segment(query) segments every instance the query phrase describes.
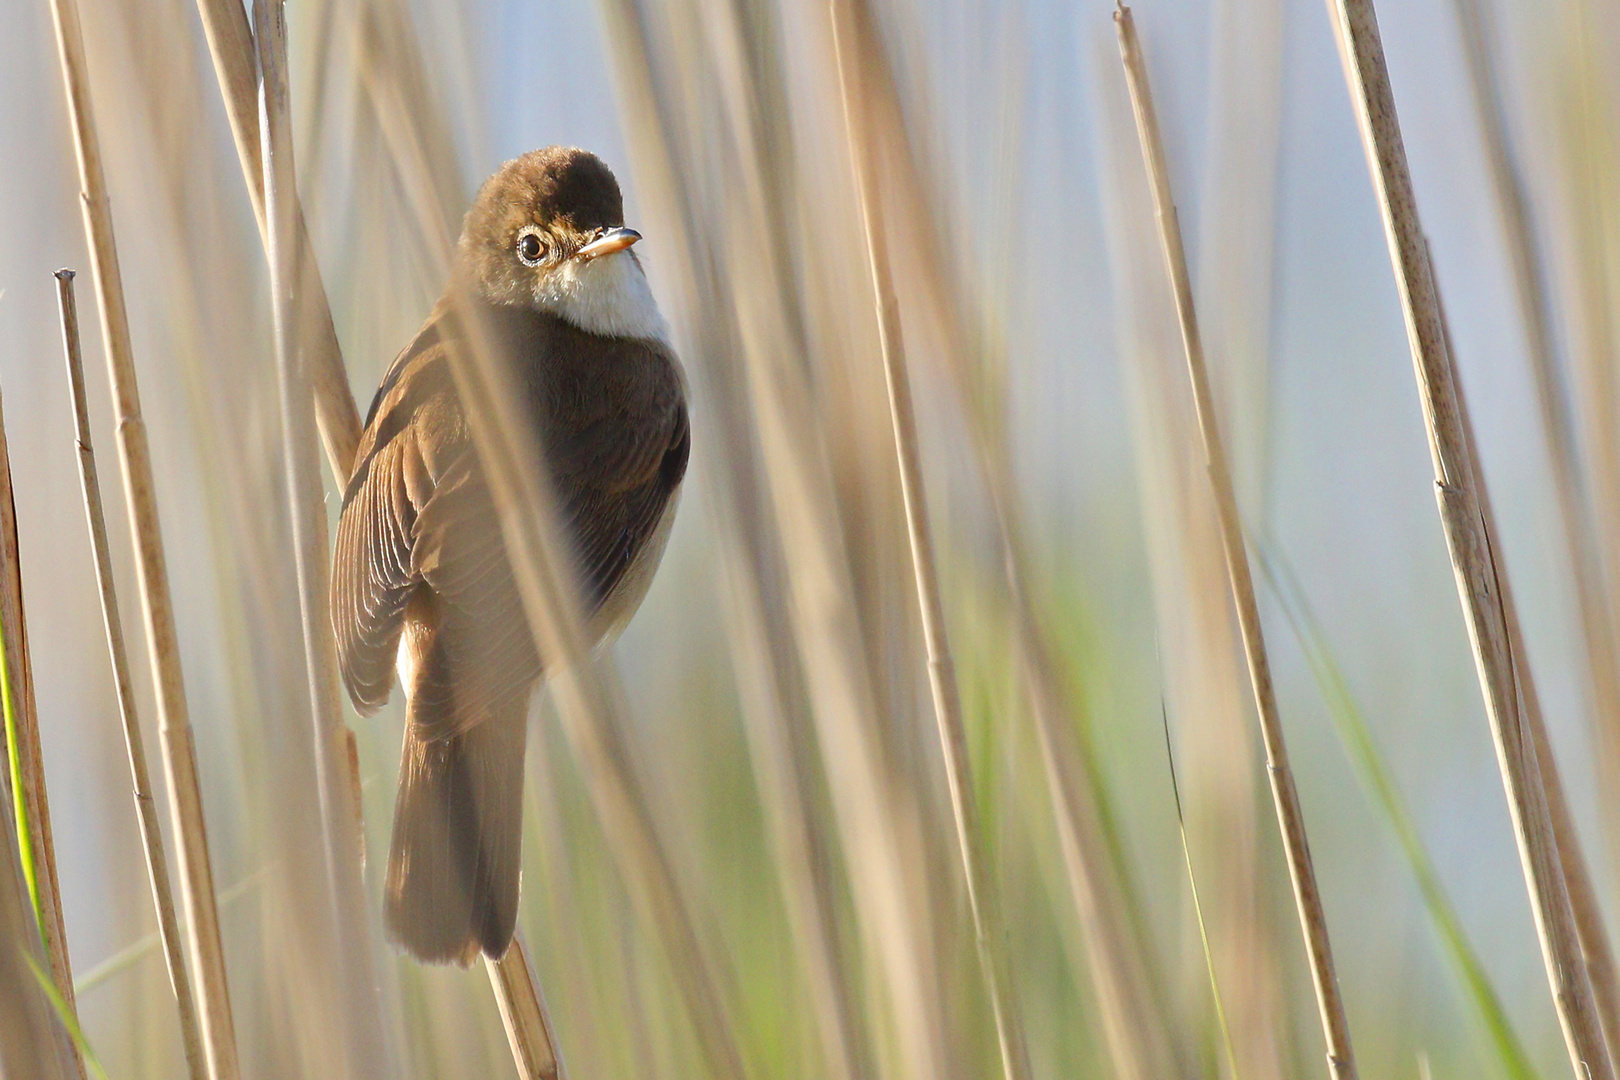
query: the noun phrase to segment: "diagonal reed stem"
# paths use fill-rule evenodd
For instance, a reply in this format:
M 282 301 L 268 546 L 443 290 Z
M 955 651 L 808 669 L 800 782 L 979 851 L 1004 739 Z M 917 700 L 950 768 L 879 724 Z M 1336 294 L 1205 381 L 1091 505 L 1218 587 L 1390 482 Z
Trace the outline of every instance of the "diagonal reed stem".
M 314 762 L 331 924 L 323 928 L 336 959 L 335 981 L 329 988 L 345 1039 L 334 1051 L 347 1056 L 333 1067 L 346 1077 L 383 1076 L 387 1069 L 385 1042 L 380 1023 L 381 1001 L 370 959 L 371 945 L 361 874 L 363 854 L 358 788 L 349 783 L 351 732 L 344 726 L 334 636 L 328 605 L 329 552 L 324 494 L 317 455 L 316 409 L 311 407 L 313 378 L 311 340 L 319 342 L 321 321 L 311 318 L 305 244 L 298 243 L 299 206 L 289 110 L 284 6 L 280 0 L 255 0 L 254 15 L 259 67 L 264 203 L 285 478 L 289 506 L 307 682 L 315 748 Z
M 1613 1080 L 1615 1074 L 1584 965 L 1532 729 L 1527 737 L 1513 640 L 1508 623 L 1493 533 L 1481 506 L 1482 481 L 1462 419 L 1426 242 L 1423 235 L 1377 23 L 1371 0 L 1329 0 L 1329 9 L 1385 228 L 1397 287 L 1401 299 L 1436 479 L 1437 501 L 1480 680 L 1554 1003 L 1576 1075 L 1591 1080 Z
M 1530 195 L 1509 143 L 1506 110 L 1497 76 L 1489 9 L 1481 0 L 1456 0 L 1468 69 L 1486 147 L 1487 163 L 1502 217 L 1515 294 L 1520 308 L 1562 527 L 1574 582 L 1590 686 L 1605 832 L 1612 850 L 1620 850 L 1620 646 L 1603 589 L 1603 572 L 1592 518 L 1581 495 L 1582 476 L 1570 407 L 1560 380 L 1542 264 L 1531 217 Z M 1503 594 L 1531 716 L 1574 915 L 1611 1057 L 1620 1052 L 1620 989 L 1591 874 L 1577 844 L 1550 749 L 1543 751 L 1545 736 L 1506 582 Z M 1482 489 L 1481 502 L 1489 518 L 1488 498 Z
M 3 699 L 4 723 L 0 731 L 0 746 L 4 746 L 5 812 L 0 815 L 16 849 L 29 916 L 25 921 L 31 956 L 42 949 L 44 963 L 33 962 L 33 969 L 57 986 L 67 986 L 60 1003 L 71 1013 L 74 1006 L 52 839 L 24 610 L 18 533 L 8 443 L 0 420 L 0 666 L 0 695 Z M 84 1056 L 63 1024 L 54 1028 L 60 1051 L 80 1080 L 85 1076 Z
M 875 43 L 863 39 L 860 30 L 871 28 L 870 18 L 862 19 L 852 9 L 861 7 L 861 0 L 831 0 L 831 18 L 846 132 L 855 171 L 858 199 L 876 303 L 878 326 L 923 632 L 928 655 L 928 673 L 953 808 L 982 977 L 990 994 L 1005 1080 L 1028 1080 L 1030 1069 L 1021 1008 L 1017 1000 L 1001 904 L 978 811 L 960 699 L 948 638 L 927 507 L 914 409 L 901 330 L 899 304 L 893 285 L 866 100 L 867 65 L 862 60 Z
M 1617 1010 L 1615 961 L 1604 924 L 1600 902 L 1581 845 L 1549 738 L 1514 599 L 1510 577 L 1503 575 L 1500 582 L 1503 614 L 1521 693 L 1524 722 L 1532 737 L 1535 756 L 1546 793 L 1548 818 L 1569 895 L 1574 928 L 1579 942 L 1598 1017 L 1612 1059 L 1620 1044 L 1620 1014 Z M 1456 391 L 1459 417 L 1465 442 L 1474 461 L 1480 461 L 1474 431 L 1441 297 L 1436 283 L 1434 290 L 1440 309 L 1443 339 Z M 1479 485 L 1480 513 L 1490 536 L 1498 533 L 1487 486 Z
M 556 1041 L 541 988 L 529 958 L 526 942 L 520 928 L 516 933 L 507 952 L 499 962 L 487 962 L 487 967 L 496 996 L 498 1006 L 520 1080 L 567 1080 L 567 1072 L 555 1051 Z
M 67 1033 L 53 1015 L 51 1002 L 35 972 L 47 970 L 42 944 L 30 905 L 29 889 L 23 871 L 17 833 L 8 800 L 0 800 L 0 1075 L 38 1080 L 66 1080 L 81 1075 Z M 0 788 L 10 795 L 9 772 L 0 768 Z
M 214 1080 L 236 1080 L 239 1069 L 204 813 L 158 515 L 151 458 L 139 400 L 128 321 L 99 144 L 89 93 L 88 74 L 76 0 L 51 0 L 82 185 L 82 211 L 100 305 L 102 329 L 114 394 L 118 444 L 129 509 L 159 711 L 159 721 L 180 860 L 181 888 L 185 903 L 209 1071 Z
M 536 439 L 519 410 L 520 396 L 492 349 L 462 282 L 452 282 L 453 304 L 466 347 L 451 350 L 456 387 L 471 423 L 482 466 L 500 510 L 501 526 L 517 584 L 540 655 L 547 657 L 560 714 L 605 831 L 613 844 L 645 919 L 659 930 L 673 972 L 686 1000 L 711 1075 L 718 1080 L 742 1080 L 747 1074 L 720 979 L 702 949 L 695 921 L 680 891 L 669 855 L 660 841 L 650 805 L 635 772 L 615 697 L 591 658 L 584 634 L 572 558 L 556 524 L 550 491 Z M 448 262 L 448 246 L 440 248 Z
M 72 270 L 59 270 L 56 275 L 67 368 L 75 419 L 75 444 L 100 597 L 130 769 L 134 799 L 167 968 L 175 997 L 182 1040 L 190 1080 L 204 1080 L 208 1076 L 190 976 L 187 970 L 158 810 L 153 793 L 119 610 L 97 467 L 91 438 Z
M 347 482 L 361 430 L 326 294 L 300 205 L 295 202 L 290 209 L 289 242 L 303 289 L 300 302 L 308 380 L 313 390 L 319 430 L 331 470 L 340 487 Z M 243 0 L 198 0 L 198 7 L 254 213 L 269 257 L 270 242 L 258 99 L 258 77 L 253 36 Z
M 23 600 L 23 587 L 11 466 L 4 428 L 0 423 L 0 661 L 4 666 L 0 688 L 4 695 L 5 737 L 10 774 L 17 788 L 11 792 L 19 852 L 47 962 L 45 969 L 59 991 L 63 1004 L 71 1012 L 75 1007 L 51 827 L 39 725 Z M 81 1079 L 86 1075 L 83 1054 L 69 1038 L 70 1054 Z
M 1356 1075 L 1354 1055 L 1334 967 L 1326 920 L 1311 857 L 1303 813 L 1287 753 L 1233 485 L 1220 434 L 1202 348 L 1187 265 L 1151 93 L 1130 9 L 1120 5 L 1114 14 L 1145 166 L 1151 183 L 1166 270 L 1173 291 L 1202 440 L 1220 525 L 1222 545 L 1255 699 L 1271 787 L 1322 1022 L 1330 1072 L 1338 1080 L 1352 1080 Z

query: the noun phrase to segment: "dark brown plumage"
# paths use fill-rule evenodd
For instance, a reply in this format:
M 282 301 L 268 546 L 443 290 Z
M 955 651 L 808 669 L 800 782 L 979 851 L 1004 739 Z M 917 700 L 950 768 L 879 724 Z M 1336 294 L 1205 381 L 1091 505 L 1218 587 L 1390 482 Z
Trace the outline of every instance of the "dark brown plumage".
M 425 962 L 467 962 L 480 951 L 499 958 L 513 937 L 519 888 L 522 784 L 528 698 L 543 674 L 507 561 L 500 528 L 451 376 L 450 350 L 461 347 L 447 301 L 441 300 L 415 339 L 391 365 L 370 408 L 338 528 L 332 580 L 332 608 L 342 674 L 357 708 L 368 714 L 387 701 L 397 664 L 407 693 L 406 730 L 385 894 L 387 928 L 394 941 Z M 577 554 L 590 633 L 595 640 L 616 633 L 638 607 L 660 558 L 690 449 L 683 379 L 630 244 L 639 237 L 623 227 L 620 192 L 608 167 L 585 151 L 551 147 L 511 161 L 485 183 L 465 221 L 457 256 L 494 347 L 511 365 L 542 446 L 566 530 Z

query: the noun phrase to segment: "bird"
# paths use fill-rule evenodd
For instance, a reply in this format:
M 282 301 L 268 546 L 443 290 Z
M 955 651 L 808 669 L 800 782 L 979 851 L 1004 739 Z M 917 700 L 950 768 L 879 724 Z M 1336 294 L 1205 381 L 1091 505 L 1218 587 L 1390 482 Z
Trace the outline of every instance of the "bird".
M 468 965 L 479 953 L 499 960 L 514 938 L 521 878 L 521 813 L 529 702 L 547 673 L 522 608 L 491 493 L 450 368 L 455 350 L 468 346 L 456 305 L 470 306 L 488 347 L 506 366 L 538 441 L 564 535 L 576 560 L 585 628 L 593 646 L 614 640 L 644 599 L 668 540 L 691 448 L 685 376 L 634 245 L 642 236 L 624 225 L 623 198 L 613 171 L 593 152 L 554 145 L 504 163 L 481 187 L 464 218 L 447 291 L 385 373 L 365 421 L 336 531 L 329 598 L 340 672 L 357 711 L 368 716 L 387 702 L 396 672 L 406 695 L 404 738 L 384 890 L 384 924 L 391 942 L 424 963 Z

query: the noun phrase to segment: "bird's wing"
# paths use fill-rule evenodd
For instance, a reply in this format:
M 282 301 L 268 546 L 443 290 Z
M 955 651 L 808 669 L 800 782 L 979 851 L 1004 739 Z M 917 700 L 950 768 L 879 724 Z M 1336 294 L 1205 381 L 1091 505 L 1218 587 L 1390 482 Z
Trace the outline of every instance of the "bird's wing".
M 414 539 L 417 516 L 431 497 L 436 484 L 423 448 L 418 412 L 440 391 L 432 367 L 443 365 L 434 358 L 442 352 L 436 322 L 432 320 L 391 366 L 370 408 L 337 528 L 330 589 L 331 614 L 342 676 L 356 707 L 366 714 L 383 705 L 390 693 L 400 632 L 413 586 L 420 580 L 415 568 Z
M 610 598 L 655 533 L 683 479 L 690 450 L 689 423 L 678 370 L 670 360 L 667 382 L 654 382 L 646 392 L 659 403 L 655 409 L 638 409 L 638 423 L 628 423 L 611 412 L 565 433 L 548 433 L 546 451 L 567 533 L 573 541 L 587 614 L 593 614 Z
M 388 372 L 372 406 L 338 525 L 331 588 L 331 606 L 341 671 L 356 708 L 372 712 L 389 698 L 402 631 L 412 618 L 422 623 L 422 639 L 412 638 L 412 648 L 437 650 L 432 664 L 418 664 L 411 714 L 424 739 L 443 738 L 472 726 L 530 690 L 541 672 L 506 558 L 498 517 L 482 475 L 449 370 L 450 325 L 441 308 Z

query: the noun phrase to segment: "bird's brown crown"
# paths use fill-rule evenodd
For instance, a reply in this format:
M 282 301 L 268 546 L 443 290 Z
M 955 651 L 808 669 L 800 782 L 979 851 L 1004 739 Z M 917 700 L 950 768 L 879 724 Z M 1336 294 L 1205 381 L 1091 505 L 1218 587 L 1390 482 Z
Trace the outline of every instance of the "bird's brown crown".
M 519 242 L 524 231 L 533 232 L 545 246 L 548 262 L 577 250 L 603 230 L 623 225 L 623 202 L 619 185 L 608 166 L 588 150 L 555 146 L 529 152 L 504 164 L 482 186 L 464 221 L 459 245 L 460 261 L 490 302 L 523 304 L 532 291 L 533 269 L 519 258 Z

